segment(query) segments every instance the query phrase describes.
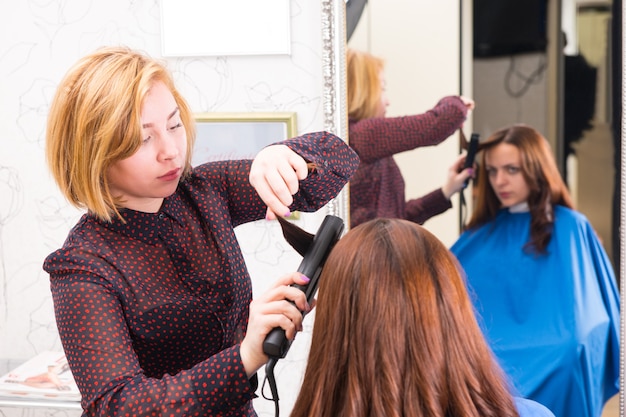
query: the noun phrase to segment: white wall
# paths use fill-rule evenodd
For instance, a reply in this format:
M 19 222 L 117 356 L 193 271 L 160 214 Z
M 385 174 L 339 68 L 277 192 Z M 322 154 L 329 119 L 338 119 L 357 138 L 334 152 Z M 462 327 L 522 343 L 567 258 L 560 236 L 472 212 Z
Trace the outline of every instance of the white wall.
M 464 62 L 465 71 L 461 69 L 461 60 L 467 59 L 460 41 L 460 28 L 461 11 L 457 0 L 428 1 L 424 0 L 369 0 L 358 25 L 349 42 L 350 47 L 368 51 L 384 59 L 388 94 L 390 105 L 387 112 L 388 117 L 422 113 L 433 107 L 443 96 L 461 94 L 461 77 L 471 73 L 470 62 Z M 406 182 L 406 198 L 416 198 L 440 187 L 445 181 L 448 167 L 459 153 L 459 137 L 455 134 L 438 146 L 412 150 L 395 156 Z M 458 196 L 454 196 L 452 209 L 427 221 L 424 226 L 434 233 L 447 245 L 451 245 L 458 237 L 459 229 Z M 471 115 L 464 130 L 468 138 L 471 131 Z M 466 26 L 464 32 L 465 41 L 471 36 L 471 28 Z M 471 95 L 471 86 L 465 84 L 464 94 Z
M 0 86 L 0 263 L 0 359 L 26 359 L 43 350 L 61 348 L 54 319 L 48 279 L 42 268 L 44 257 L 60 246 L 81 213 L 67 205 L 49 175 L 44 159 L 44 134 L 49 104 L 58 82 L 70 66 L 80 57 L 103 45 L 125 44 L 160 58 L 160 13 L 158 0 L 134 1 L 55 0 L 46 2 L 29 1 L 0 1 Z M 299 133 L 323 129 L 322 92 L 323 87 L 321 10 L 319 1 L 291 0 L 291 56 L 245 56 L 167 59 L 179 87 L 195 112 L 296 111 Z M 300 258 L 284 241 L 276 222 L 257 222 L 237 230 L 253 280 L 256 293 L 286 271 L 297 269 Z M 307 336 L 301 336 L 290 352 L 288 359 L 277 367 L 283 411 L 288 416 L 289 404 L 298 389 L 299 370 L 304 361 Z M 319 215 L 303 215 L 300 225 L 308 229 L 317 227 Z M 273 415 L 273 404 L 260 398 L 256 407 Z M 219 42 L 218 38 L 205 42 Z
M 474 97 L 476 101 L 476 110 L 474 116 L 474 128 L 484 138 L 499 128 L 515 123 L 526 123 L 536 128 L 548 137 L 547 102 L 548 89 L 547 82 L 547 58 L 545 53 L 530 53 L 513 56 L 486 58 L 482 58 L 474 60 Z
M 559 62 L 562 52 L 559 48 L 561 33 L 560 15 L 561 11 L 561 0 L 547 2 L 547 32 L 548 44 L 545 52 L 529 53 L 498 57 L 478 58 L 473 61 L 473 77 L 474 97 L 476 101 L 476 109 L 474 113 L 474 129 L 484 138 L 499 128 L 515 123 L 525 123 L 531 125 L 543 133 L 557 153 L 557 143 L 560 132 L 559 90 L 562 79 L 560 72 Z

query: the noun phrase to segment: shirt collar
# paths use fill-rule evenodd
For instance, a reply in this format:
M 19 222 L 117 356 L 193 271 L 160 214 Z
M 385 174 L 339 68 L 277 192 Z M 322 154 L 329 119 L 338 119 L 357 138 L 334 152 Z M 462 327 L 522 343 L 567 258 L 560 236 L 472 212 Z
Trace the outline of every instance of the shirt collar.
M 97 219 L 97 221 L 106 227 L 114 231 L 145 242 L 153 244 L 157 242 L 159 226 L 166 218 L 172 219 L 182 226 L 184 225 L 184 207 L 179 194 L 175 194 L 166 198 L 158 212 L 154 213 L 148 213 L 125 208 L 119 211 L 125 222 L 115 216 L 110 223 L 103 220 Z
M 527 212 L 529 211 L 529 207 L 527 202 L 525 201 L 520 203 L 519 203 L 510 207 L 508 209 L 510 213 L 522 213 Z

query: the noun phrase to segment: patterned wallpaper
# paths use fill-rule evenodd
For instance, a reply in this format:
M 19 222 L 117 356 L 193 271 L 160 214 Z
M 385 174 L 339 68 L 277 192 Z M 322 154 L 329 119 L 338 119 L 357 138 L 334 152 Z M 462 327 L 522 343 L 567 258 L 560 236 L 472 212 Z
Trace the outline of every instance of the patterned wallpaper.
M 44 136 L 48 107 L 59 80 L 77 59 L 100 46 L 122 44 L 142 50 L 155 57 L 160 57 L 160 9 L 158 0 L 30 0 L 16 1 L 0 0 L 0 15 L 4 17 L 0 30 L 0 200 L 0 361 L 27 359 L 40 351 L 61 349 L 55 324 L 47 275 L 41 270 L 44 257 L 60 246 L 71 228 L 82 213 L 69 206 L 58 191 L 47 170 L 44 158 Z M 180 89 L 195 112 L 238 112 L 261 111 L 297 112 L 298 133 L 324 129 L 322 47 L 323 43 L 320 2 L 305 0 L 290 0 L 291 55 L 166 58 Z M 285 242 L 275 222 L 261 221 L 240 227 L 237 231 L 253 280 L 255 293 L 261 291 L 281 274 L 297 268 L 300 258 Z M 276 368 L 282 413 L 286 415 L 299 385 L 301 367 L 306 357 L 307 333 L 299 336 L 289 354 Z M 317 213 L 301 215 L 300 226 L 315 230 L 323 215 Z M 261 398 L 255 404 L 260 415 L 274 415 L 273 404 Z M 35 415 L 35 410 L 11 410 L 0 407 L 0 415 Z M 304 325 L 310 329 L 313 317 L 308 317 Z

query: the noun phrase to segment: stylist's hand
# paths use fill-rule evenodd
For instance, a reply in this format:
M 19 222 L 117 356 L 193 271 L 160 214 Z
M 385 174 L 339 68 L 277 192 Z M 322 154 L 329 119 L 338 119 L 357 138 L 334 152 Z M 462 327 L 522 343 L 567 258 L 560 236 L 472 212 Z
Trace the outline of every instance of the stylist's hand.
M 310 307 L 302 290 L 288 285 L 295 283 L 301 285 L 307 285 L 309 280 L 297 271 L 281 278 L 264 294 L 251 302 L 249 320 L 246 335 L 240 346 L 240 357 L 249 378 L 266 362 L 268 358 L 263 351 L 263 343 L 268 333 L 276 327 L 284 328 L 287 339 L 292 340 L 297 332 L 302 330 L 302 312 L 309 312 Z M 294 301 L 295 305 L 286 300 Z
M 275 213 L 282 214 L 286 216 L 290 214 L 289 206 L 293 203 L 293 196 L 298 191 L 299 181 L 305 179 L 309 173 L 306 162 L 302 157 L 285 145 L 272 145 L 261 150 L 255 158 L 252 164 L 248 180 L 268 207 L 267 219 L 275 219 Z
M 452 195 L 460 191 L 464 188 L 465 181 L 474 176 L 474 167 L 467 168 L 459 172 L 462 168 L 467 154 L 463 154 L 458 157 L 452 165 L 448 168 L 447 181 L 442 187 L 442 191 L 446 198 L 450 199 Z
M 461 101 L 462 101 L 468 110 L 473 110 L 475 107 L 475 103 L 473 99 L 464 96 L 460 96 Z

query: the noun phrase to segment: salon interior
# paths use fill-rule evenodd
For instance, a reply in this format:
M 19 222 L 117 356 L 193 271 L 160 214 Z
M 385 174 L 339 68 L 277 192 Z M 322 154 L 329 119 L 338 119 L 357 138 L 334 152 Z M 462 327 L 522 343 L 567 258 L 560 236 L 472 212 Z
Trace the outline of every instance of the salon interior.
M 579 211 L 587 216 L 600 237 L 621 281 L 620 252 L 624 238 L 619 234 L 621 186 L 621 139 L 614 134 L 623 98 L 615 94 L 622 82 L 622 70 L 616 71 L 615 45 L 621 45 L 621 31 L 616 34 L 611 25 L 618 7 L 610 0 L 545 0 L 544 43 L 530 50 L 489 54 L 474 51 L 474 35 L 489 36 L 489 30 L 476 32 L 474 25 L 490 26 L 489 16 L 476 20 L 471 1 L 337 0 L 267 0 L 264 11 L 251 17 L 241 11 L 221 9 L 220 2 L 184 1 L 167 17 L 164 12 L 175 0 L 123 1 L 28 1 L 0 3 L 4 22 L 0 29 L 0 115 L 2 127 L 0 161 L 0 374 L 44 350 L 61 351 L 47 277 L 41 267 L 44 257 L 59 246 L 82 213 L 64 201 L 47 170 L 44 158 L 44 134 L 49 103 L 61 77 L 75 60 L 100 46 L 125 44 L 166 60 L 183 95 L 197 114 L 239 115 L 243 121 L 258 116 L 286 115 L 296 134 L 326 129 L 348 139 L 345 88 L 345 53 L 347 46 L 364 50 L 385 58 L 389 117 L 428 111 L 443 95 L 461 94 L 473 98 L 477 106 L 462 129 L 467 137 L 474 131 L 484 136 L 505 125 L 522 121 L 541 130 L 550 141 Z M 296 268 L 300 257 L 284 242 L 279 225 L 257 222 L 236 230 L 253 281 L 254 293 L 265 290 L 267 283 L 258 278 Z M 588 126 L 571 145 L 576 152 L 568 152 L 563 134 L 565 130 L 563 70 L 566 56 L 582 55 L 596 70 L 594 111 Z M 395 157 L 406 180 L 407 199 L 420 196 L 442 184 L 450 161 L 461 152 L 458 133 L 438 146 L 406 152 Z M 296 397 L 304 368 L 312 318 L 305 320 L 304 330 L 276 371 L 282 411 L 286 416 Z M 0 416 L 80 416 L 76 404 L 35 403 L 18 405 L 0 401 Z M 424 226 L 449 246 L 459 237 L 464 214 L 457 199 L 450 210 L 429 220 Z M 320 213 L 300 213 L 295 221 L 304 229 L 315 230 L 327 212 L 348 219 L 348 188 Z M 224 36 L 224 25 L 211 32 L 206 17 L 227 12 L 232 37 Z M 273 404 L 261 397 L 254 400 L 258 415 L 273 415 Z M 621 416 L 617 396 L 606 405 L 604 417 Z M 277 28 L 278 35 L 262 38 L 261 33 L 268 24 Z M 202 13 L 188 12 L 201 7 Z

